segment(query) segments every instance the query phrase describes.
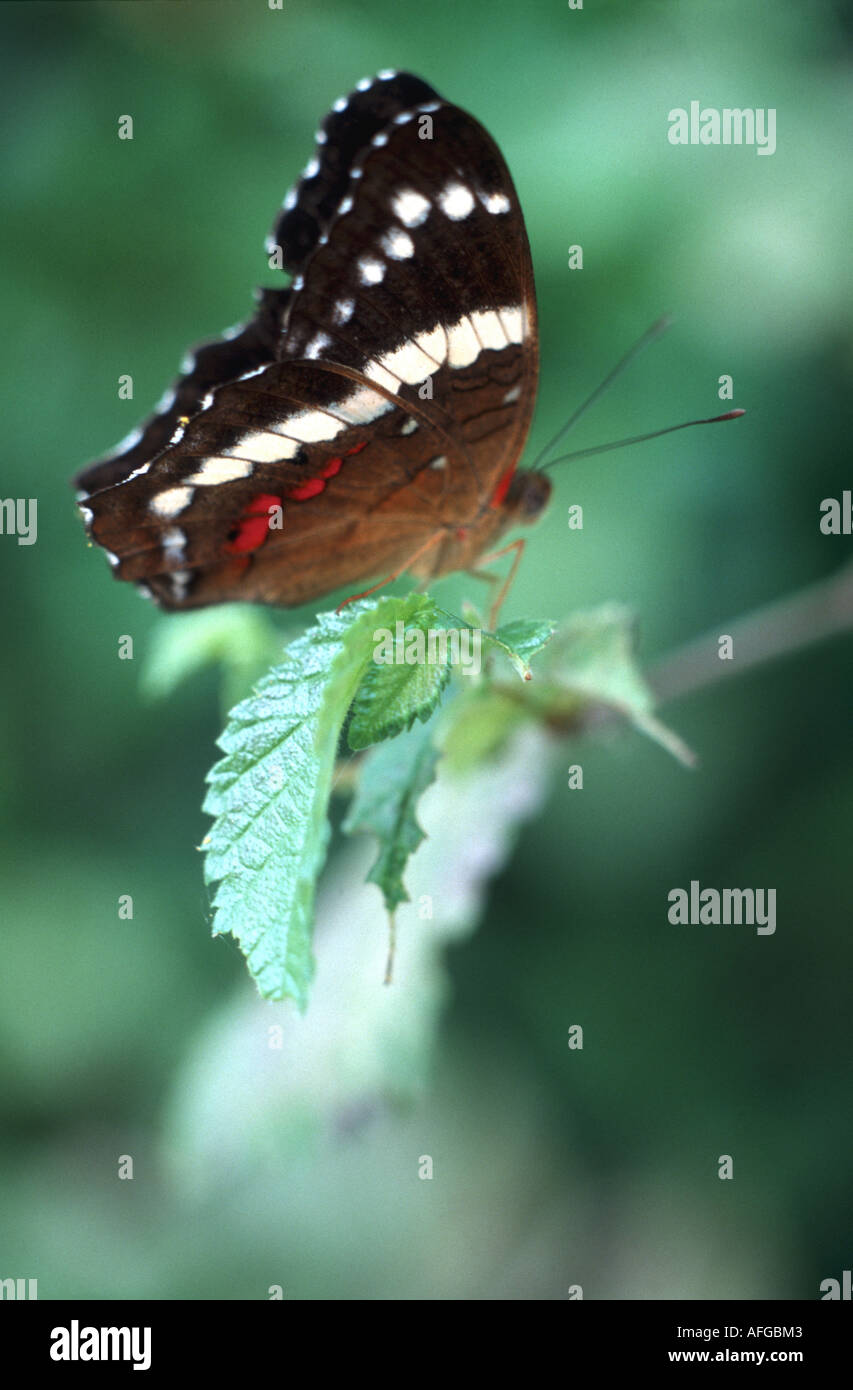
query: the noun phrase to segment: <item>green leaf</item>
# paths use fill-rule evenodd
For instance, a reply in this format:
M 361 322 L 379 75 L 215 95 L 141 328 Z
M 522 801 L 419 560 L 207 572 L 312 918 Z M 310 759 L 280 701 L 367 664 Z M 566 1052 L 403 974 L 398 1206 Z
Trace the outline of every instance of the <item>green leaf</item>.
M 214 900 L 214 934 L 230 933 L 238 940 L 262 995 L 269 999 L 294 998 L 304 1009 L 313 968 L 311 944 L 315 884 L 325 857 L 329 831 L 326 814 L 339 735 L 348 710 L 373 653 L 375 629 L 411 620 L 428 601 L 418 596 L 352 604 L 342 612 L 319 614 L 316 626 L 288 647 L 285 661 L 266 676 L 251 695 L 233 710 L 219 744 L 227 755 L 212 768 L 204 810 L 217 818 L 204 843 L 206 880 L 219 885 Z
M 437 610 L 431 600 L 424 598 L 422 608 L 397 632 L 389 632 L 384 654 L 387 658 L 393 655 L 393 660 L 376 661 L 376 657 L 384 653 L 375 650 L 353 702 L 347 730 L 347 739 L 351 749 L 358 751 L 411 728 L 416 719 L 426 721 L 434 710 L 450 677 L 451 670 L 446 649 L 431 647 L 427 639 L 428 631 L 439 632 L 443 627 Z M 421 659 L 408 664 L 404 659 L 408 648 L 414 651 L 416 641 L 420 649 Z
M 635 652 L 635 625 L 631 611 L 620 604 L 609 604 L 585 613 L 577 613 L 558 629 L 549 654 L 549 672 L 552 681 L 556 681 L 544 695 L 545 702 L 551 704 L 551 713 L 569 716 L 590 704 L 606 705 L 618 712 L 689 767 L 695 764 L 695 757 L 678 736 L 654 716 L 654 695 L 641 673 Z
M 500 628 L 496 633 L 483 633 L 484 639 L 504 653 L 509 659 L 523 680 L 529 681 L 533 676 L 529 665 L 529 659 L 543 648 L 550 640 L 557 626 L 552 620 L 517 620 Z
M 439 736 L 439 745 L 452 771 L 456 773 L 467 773 L 478 765 L 490 760 L 503 750 L 509 738 L 533 713 L 516 699 L 486 683 L 481 683 L 453 700 Z
M 387 910 L 392 914 L 399 904 L 410 899 L 402 879 L 408 859 L 426 837 L 415 816 L 418 798 L 434 779 L 439 753 L 433 746 L 430 727 L 418 724 L 409 731 L 374 749 L 364 762 L 357 792 L 342 829 L 349 834 L 365 831 L 374 834 L 379 842 L 379 855 L 366 877 L 381 888 Z

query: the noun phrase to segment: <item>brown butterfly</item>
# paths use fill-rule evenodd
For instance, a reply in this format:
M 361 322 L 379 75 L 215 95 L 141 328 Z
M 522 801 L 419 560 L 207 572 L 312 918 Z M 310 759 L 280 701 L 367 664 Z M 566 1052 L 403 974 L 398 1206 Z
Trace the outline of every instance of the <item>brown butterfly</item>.
M 294 278 L 288 288 L 260 290 L 254 319 L 191 354 L 175 387 L 143 428 L 75 479 L 90 536 L 109 553 L 117 577 L 134 582 L 166 609 L 182 610 L 234 599 L 293 606 L 377 577 L 382 583 L 407 569 L 421 579 L 472 567 L 513 523 L 534 521 L 549 500 L 550 484 L 544 473 L 517 471 L 533 410 L 539 368 L 536 308 L 531 258 L 519 201 L 500 151 L 480 124 L 413 75 L 385 71 L 336 102 L 318 133 L 315 155 L 285 202 L 266 250 Z

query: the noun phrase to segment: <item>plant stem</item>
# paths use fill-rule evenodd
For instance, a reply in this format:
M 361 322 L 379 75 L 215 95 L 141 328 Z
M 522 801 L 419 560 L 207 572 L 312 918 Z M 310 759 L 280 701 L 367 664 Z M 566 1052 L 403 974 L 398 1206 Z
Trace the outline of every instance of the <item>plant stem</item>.
M 817 642 L 853 630 L 853 563 L 847 563 L 832 576 L 731 622 L 720 624 L 717 629 L 691 641 L 659 661 L 646 671 L 646 676 L 659 701 L 665 703 L 704 688 L 770 660 L 795 653 Z M 732 637 L 734 656 L 732 660 L 720 660 L 717 643 L 723 633 Z

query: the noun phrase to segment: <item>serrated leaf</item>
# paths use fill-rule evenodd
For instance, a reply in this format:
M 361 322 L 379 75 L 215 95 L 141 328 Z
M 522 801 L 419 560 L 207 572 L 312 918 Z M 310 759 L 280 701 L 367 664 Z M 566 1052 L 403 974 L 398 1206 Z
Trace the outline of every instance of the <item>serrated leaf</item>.
M 451 671 L 446 648 L 431 651 L 426 634 L 442 629 L 437 610 L 430 600 L 425 599 L 423 608 L 396 633 L 390 633 L 384 651 L 378 643 L 353 701 L 347 729 L 347 740 L 351 749 L 359 751 L 411 728 L 416 719 L 426 721 L 434 710 L 450 677 Z M 423 659 L 406 662 L 405 657 L 418 637 Z
M 266 676 L 251 695 L 233 710 L 219 743 L 226 755 L 210 772 L 204 810 L 217 818 L 204 843 L 206 880 L 218 884 L 214 901 L 214 934 L 230 933 L 238 940 L 262 995 L 270 999 L 294 998 L 304 1009 L 313 968 L 311 945 L 315 883 L 324 861 L 329 831 L 326 816 L 337 744 L 344 719 L 373 652 L 373 629 L 412 619 L 427 600 L 413 596 L 353 604 L 340 613 L 319 614 L 316 626 L 288 647 L 285 661 Z
M 496 633 L 497 638 L 514 651 L 518 656 L 527 661 L 545 647 L 552 638 L 557 626 L 554 620 L 535 620 L 521 619 L 501 626 Z
M 555 622 L 548 620 L 519 620 L 503 626 L 495 633 L 483 633 L 484 639 L 491 645 L 499 649 L 507 656 L 522 679 L 527 681 L 533 677 L 528 660 L 543 648 L 550 640 L 556 628 Z
M 402 880 L 408 859 L 426 837 L 415 816 L 418 799 L 435 778 L 435 767 L 440 755 L 433 745 L 430 726 L 419 725 L 374 749 L 364 762 L 357 792 L 343 826 L 347 834 L 366 831 L 375 835 L 379 842 L 379 854 L 367 877 L 381 889 L 387 910 L 391 913 L 410 897 Z
M 164 1114 L 163 1158 L 176 1182 L 211 1202 L 238 1183 L 245 1187 L 273 1165 L 308 1162 L 327 1145 L 329 1134 L 349 1134 L 362 1118 L 394 1102 L 415 1100 L 433 1073 L 435 1041 L 448 990 L 445 952 L 470 937 L 484 909 L 488 883 L 506 865 L 522 825 L 540 810 L 552 779 L 554 750 L 550 741 L 531 726 L 496 759 L 465 777 L 446 776 L 442 760 L 437 778 L 420 799 L 417 815 L 428 835 L 408 862 L 405 877 L 412 902 L 399 905 L 395 988 L 381 988 L 387 943 L 376 886 L 363 882 L 374 856 L 372 840 L 364 835 L 336 855 L 317 897 L 323 925 L 322 959 L 306 1017 L 297 1017 L 293 1008 L 239 993 L 221 1004 L 178 1064 Z M 280 1025 L 282 1046 L 259 1074 L 259 1041 L 272 1024 Z M 301 1195 L 298 1185 L 285 1184 L 297 1220 Z M 420 911 L 424 897 L 435 902 L 432 919 L 422 921 Z M 395 747 L 396 741 L 381 745 L 363 760 Z

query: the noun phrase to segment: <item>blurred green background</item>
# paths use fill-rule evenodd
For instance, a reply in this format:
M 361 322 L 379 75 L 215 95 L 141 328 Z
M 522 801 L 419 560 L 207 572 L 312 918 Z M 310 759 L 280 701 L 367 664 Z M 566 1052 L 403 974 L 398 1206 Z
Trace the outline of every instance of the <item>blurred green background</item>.
M 38 1277 L 40 1297 L 263 1298 L 274 1283 L 290 1298 L 561 1298 L 576 1283 L 588 1298 L 809 1298 L 851 1262 L 850 968 L 851 660 L 843 638 L 681 700 L 663 714 L 703 759 L 693 775 L 635 734 L 564 745 L 547 795 L 488 891 L 480 928 L 446 953 L 447 980 L 401 971 L 391 992 L 372 971 L 357 996 L 346 992 L 345 956 L 318 951 L 318 1008 L 304 1017 L 258 1004 L 235 944 L 211 938 L 200 856 L 202 784 L 222 722 L 218 677 L 206 672 L 159 705 L 142 699 L 138 672 L 162 617 L 87 551 L 67 480 L 135 424 L 171 380 L 184 349 L 245 315 L 254 283 L 273 284 L 261 247 L 283 193 L 308 159 L 318 119 L 361 76 L 389 66 L 411 68 L 480 118 L 503 147 L 527 215 L 541 310 L 542 383 L 531 449 L 535 450 L 661 311 L 677 323 L 581 424 L 577 448 L 721 410 L 716 378 L 731 372 L 743 421 L 563 466 L 550 512 L 533 534 L 504 616 L 557 616 L 617 598 L 637 610 L 645 661 L 836 570 L 849 555 L 850 538 L 820 535 L 818 503 L 852 484 L 842 411 L 851 372 L 851 20 L 841 5 L 746 1 L 515 5 L 287 0 L 282 13 L 258 1 L 2 5 L 4 374 L 2 496 L 38 497 L 38 544 L 0 537 L 5 632 L 2 695 L 2 943 L 0 947 L 0 1277 Z M 703 885 L 776 887 L 778 932 L 669 926 L 666 893 L 696 877 Z M 666 113 L 691 102 L 778 109 L 777 151 L 669 146 Z M 363 930 L 361 900 L 342 869 L 337 915 Z M 412 1019 L 409 1082 L 400 1076 L 396 1034 Z M 272 1052 L 263 1037 L 269 1020 L 283 1021 L 292 1051 Z M 380 897 L 373 889 L 368 928 L 384 950 Z M 564 767 L 583 762 L 585 790 L 568 792 Z M 584 532 L 567 530 L 566 508 L 584 504 Z M 131 371 L 136 399 L 118 401 L 116 379 Z M 133 143 L 115 138 L 119 115 L 135 117 Z M 394 1060 L 373 1045 L 379 1009 Z M 734 1156 L 734 1182 L 718 1181 L 718 1155 Z M 134 1156 L 134 1182 L 117 1181 L 120 1154 Z M 135 660 L 117 660 L 119 635 L 134 636 Z M 566 268 L 570 244 L 584 245 L 584 271 Z M 567 1028 L 584 1025 L 584 1051 L 567 1049 Z M 422 985 L 439 1016 L 418 1024 Z M 118 920 L 117 898 L 133 894 L 134 920 Z M 434 1157 L 433 1181 L 418 1180 L 419 1155 Z M 438 590 L 448 603 L 468 591 L 454 579 Z

